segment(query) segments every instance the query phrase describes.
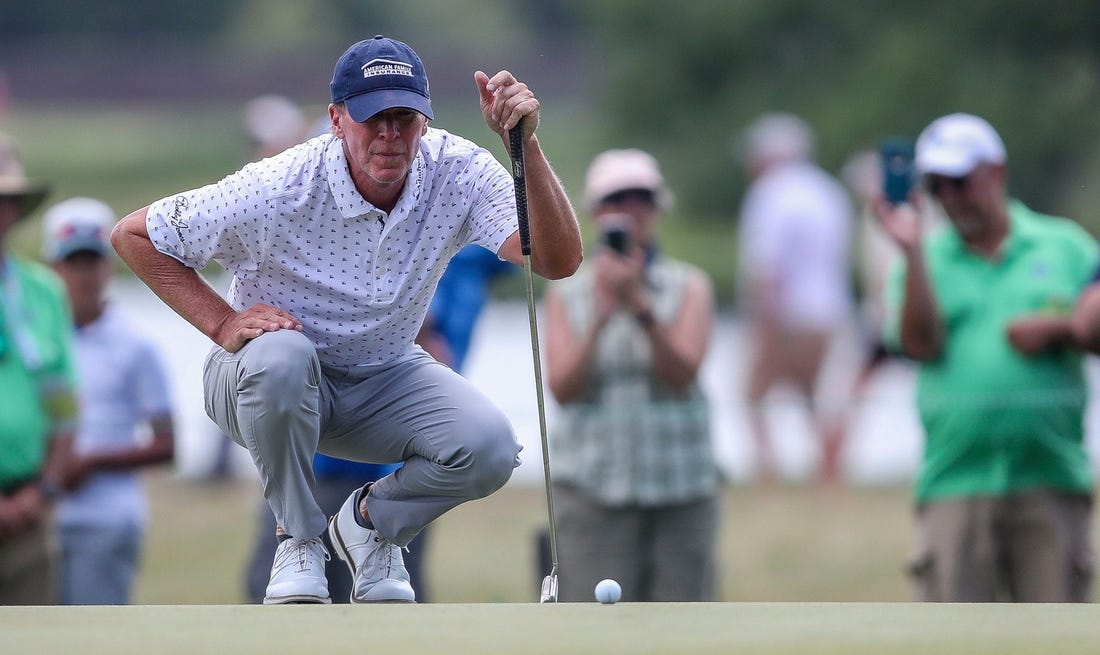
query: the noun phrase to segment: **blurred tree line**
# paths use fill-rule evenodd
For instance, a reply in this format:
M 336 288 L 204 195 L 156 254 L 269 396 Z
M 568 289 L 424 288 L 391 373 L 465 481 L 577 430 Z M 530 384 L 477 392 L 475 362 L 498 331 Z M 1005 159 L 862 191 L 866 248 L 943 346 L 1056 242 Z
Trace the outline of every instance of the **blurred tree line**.
M 1094 0 L 962 0 L 850 0 L 846 2 L 751 0 L 667 3 L 607 0 L 583 4 L 583 24 L 600 48 L 607 84 L 604 100 L 609 126 L 621 139 L 629 136 L 676 163 L 677 188 L 703 211 L 730 216 L 745 182 L 730 175 L 730 162 L 735 153 L 737 131 L 761 112 L 777 108 L 803 115 L 817 130 L 820 159 L 833 171 L 857 148 L 874 146 L 882 137 L 897 134 L 915 137 L 934 117 L 956 111 L 974 112 L 992 122 L 1007 143 L 1012 192 L 1048 211 L 1093 213 L 1076 217 L 1100 229 L 1100 213 L 1094 209 L 1100 179 L 1095 161 L 1100 130 L 1100 4 Z
M 82 0 L 40 0 L 4 5 L 0 40 L 58 37 L 92 42 L 126 36 L 184 39 L 228 52 L 278 48 L 323 49 L 381 31 L 446 49 L 503 54 L 539 51 L 551 67 L 560 58 L 579 58 L 588 82 L 582 88 L 598 126 L 595 148 L 628 144 L 650 149 L 663 160 L 685 210 L 699 217 L 728 220 L 735 212 L 745 181 L 735 163 L 737 131 L 761 112 L 778 109 L 799 113 L 816 128 L 821 162 L 834 172 L 856 149 L 872 147 L 885 135 L 915 135 L 934 117 L 958 110 L 985 116 L 1000 131 L 1008 146 L 1013 192 L 1042 209 L 1070 214 L 1100 233 L 1100 212 L 1093 210 L 1100 175 L 1098 103 L 1100 99 L 1100 4 L 1094 0 L 848 0 L 696 0 L 674 3 L 657 0 L 408 0 L 399 3 L 376 0 L 192 0 L 186 3 L 146 0 L 87 3 Z

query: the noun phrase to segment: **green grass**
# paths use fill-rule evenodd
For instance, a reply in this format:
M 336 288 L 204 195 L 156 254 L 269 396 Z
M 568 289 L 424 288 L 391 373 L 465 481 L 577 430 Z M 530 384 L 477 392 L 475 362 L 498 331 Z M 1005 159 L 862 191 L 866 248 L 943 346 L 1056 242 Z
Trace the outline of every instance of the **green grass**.
M 357 653 L 446 653 L 450 655 L 525 654 L 698 654 L 913 655 L 929 653 L 979 655 L 1031 655 L 1095 653 L 1100 637 L 1100 609 L 1096 606 L 981 604 L 965 605 L 893 603 L 621 604 L 606 606 L 590 603 L 484 605 L 173 607 L 0 608 L 0 628 L 6 655 L 156 653 L 160 655 L 204 653 L 263 654 L 288 652 Z
M 153 521 L 135 607 L 0 608 L 0 651 L 7 655 L 175 653 L 379 652 L 471 654 L 582 653 L 616 654 L 677 653 L 904 655 L 1094 653 L 1100 640 L 1100 605 L 909 604 L 909 590 L 900 570 L 913 538 L 907 489 L 900 488 L 840 488 L 823 491 L 798 486 L 736 487 L 725 491 L 721 546 L 721 600 L 736 602 L 695 604 L 571 603 L 537 605 L 536 581 L 545 573 L 534 568 L 533 534 L 545 524 L 542 489 L 510 486 L 488 498 L 459 507 L 437 521 L 429 557 L 429 576 L 437 602 L 407 606 L 224 606 L 240 602 L 242 569 L 252 536 L 258 489 L 250 482 L 195 483 L 160 472 L 148 474 Z

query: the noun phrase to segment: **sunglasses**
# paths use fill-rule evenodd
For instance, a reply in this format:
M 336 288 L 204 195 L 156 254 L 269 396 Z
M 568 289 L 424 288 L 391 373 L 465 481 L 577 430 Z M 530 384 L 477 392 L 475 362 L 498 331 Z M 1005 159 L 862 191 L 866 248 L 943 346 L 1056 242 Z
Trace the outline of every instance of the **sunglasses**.
M 602 204 L 620 205 L 632 202 L 654 206 L 656 205 L 656 198 L 655 194 L 652 190 L 638 188 L 640 189 L 627 189 L 615 192 L 604 197 L 601 201 Z
M 925 176 L 924 182 L 927 189 L 932 195 L 938 195 L 945 186 L 949 186 L 957 193 L 965 191 L 971 181 L 969 175 L 959 177 L 934 174 L 929 174 Z

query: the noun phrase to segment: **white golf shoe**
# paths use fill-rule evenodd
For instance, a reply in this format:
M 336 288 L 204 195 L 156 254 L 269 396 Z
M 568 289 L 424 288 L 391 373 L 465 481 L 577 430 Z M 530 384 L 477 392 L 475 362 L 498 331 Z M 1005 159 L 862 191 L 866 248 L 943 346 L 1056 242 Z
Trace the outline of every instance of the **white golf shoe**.
M 415 593 L 410 583 L 410 577 L 404 565 L 401 548 L 391 543 L 376 531 L 360 526 L 355 518 L 358 508 L 359 490 L 352 493 L 329 523 L 329 536 L 337 554 L 348 566 L 352 574 L 353 582 L 350 602 L 355 603 L 415 603 Z
M 282 541 L 276 549 L 270 577 L 263 604 L 310 603 L 331 603 L 325 571 L 325 562 L 329 560 L 330 556 L 320 537 L 304 539 L 289 538 Z

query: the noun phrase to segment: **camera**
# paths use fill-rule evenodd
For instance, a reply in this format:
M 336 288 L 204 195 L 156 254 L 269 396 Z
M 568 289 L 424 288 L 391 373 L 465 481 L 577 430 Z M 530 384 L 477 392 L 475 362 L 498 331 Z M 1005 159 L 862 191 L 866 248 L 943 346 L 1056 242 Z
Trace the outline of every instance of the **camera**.
M 623 221 L 614 221 L 606 224 L 601 230 L 601 242 L 615 252 L 621 255 L 625 255 L 628 251 L 630 247 L 630 233 Z

